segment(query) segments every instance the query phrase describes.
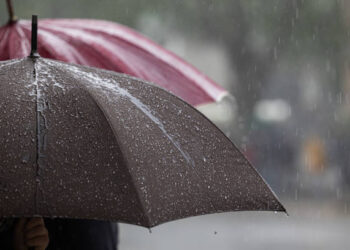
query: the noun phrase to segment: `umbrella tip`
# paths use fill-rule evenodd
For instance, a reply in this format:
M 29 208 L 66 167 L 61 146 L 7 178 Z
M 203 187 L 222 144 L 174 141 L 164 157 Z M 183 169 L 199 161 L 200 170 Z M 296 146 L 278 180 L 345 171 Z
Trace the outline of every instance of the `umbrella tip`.
M 40 57 L 39 53 L 37 51 L 37 38 L 38 20 L 38 16 L 36 15 L 32 15 L 32 26 L 31 43 L 31 50 L 30 57 L 32 58 L 36 58 Z

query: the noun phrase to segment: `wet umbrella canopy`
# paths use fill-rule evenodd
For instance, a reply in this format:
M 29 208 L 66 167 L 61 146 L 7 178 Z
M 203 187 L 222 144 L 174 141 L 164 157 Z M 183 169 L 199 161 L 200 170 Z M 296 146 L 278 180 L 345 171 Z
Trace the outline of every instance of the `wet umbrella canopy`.
M 50 217 L 63 217 L 113 220 L 151 227 L 167 221 L 197 215 L 217 212 L 247 210 L 263 210 L 286 211 L 260 176 L 228 138 L 208 120 L 188 104 L 158 87 L 129 76 L 87 67 L 73 65 L 37 57 L 34 50 L 31 57 L 0 62 L 0 143 L 2 147 L 0 154 L 0 217 L 40 215 Z

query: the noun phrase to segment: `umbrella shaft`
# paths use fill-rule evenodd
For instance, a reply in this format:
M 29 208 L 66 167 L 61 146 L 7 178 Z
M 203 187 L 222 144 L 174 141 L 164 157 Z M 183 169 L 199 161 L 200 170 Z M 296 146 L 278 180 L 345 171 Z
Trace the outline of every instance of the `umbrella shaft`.
M 32 18 L 32 26 L 31 43 L 31 52 L 30 57 L 34 57 L 34 58 L 39 56 L 37 52 L 37 32 L 38 26 L 37 19 L 37 15 L 33 15 Z

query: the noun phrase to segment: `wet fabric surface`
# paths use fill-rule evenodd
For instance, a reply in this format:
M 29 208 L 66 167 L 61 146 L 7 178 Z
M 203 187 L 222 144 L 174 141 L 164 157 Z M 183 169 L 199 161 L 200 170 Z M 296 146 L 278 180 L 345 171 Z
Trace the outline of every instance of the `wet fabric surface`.
M 17 216 L 34 216 L 110 220 L 151 227 L 172 220 L 203 214 L 229 211 L 258 210 L 285 211 L 269 187 L 235 145 L 212 123 L 190 105 L 162 89 L 138 79 L 108 71 L 62 63 L 41 58 L 34 60 L 27 58 L 0 63 L 0 143 L 4 146 L 0 153 L 0 216 L 6 217 Z

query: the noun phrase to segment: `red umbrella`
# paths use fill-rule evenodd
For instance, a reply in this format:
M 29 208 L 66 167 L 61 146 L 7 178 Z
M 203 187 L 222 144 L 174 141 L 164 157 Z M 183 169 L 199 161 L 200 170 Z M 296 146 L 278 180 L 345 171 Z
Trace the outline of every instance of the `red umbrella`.
M 38 50 L 41 56 L 66 62 L 96 67 L 128 74 L 155 83 L 176 95 L 192 105 L 196 106 L 221 100 L 228 92 L 195 68 L 171 52 L 158 45 L 134 30 L 119 24 L 106 21 L 77 19 L 42 19 L 39 24 L 38 43 Z M 26 57 L 30 51 L 30 21 L 24 20 L 12 21 L 0 28 L 0 60 L 6 60 Z

